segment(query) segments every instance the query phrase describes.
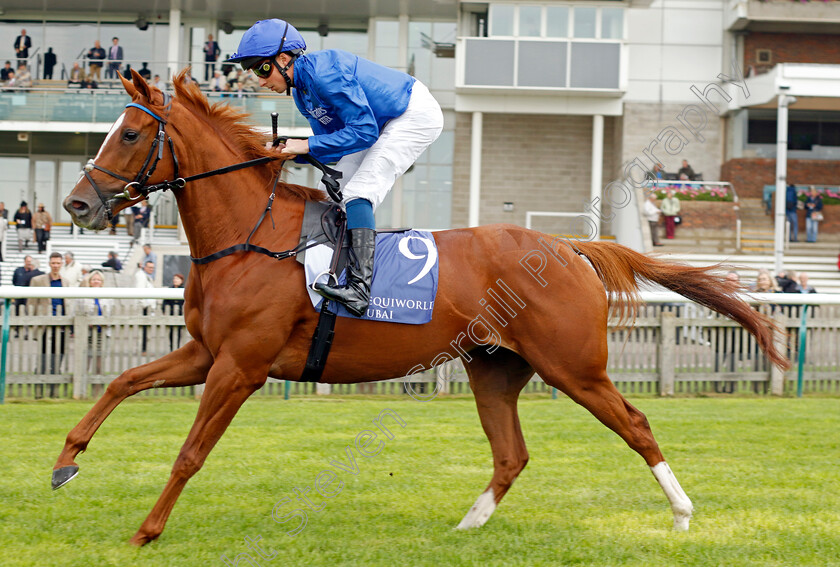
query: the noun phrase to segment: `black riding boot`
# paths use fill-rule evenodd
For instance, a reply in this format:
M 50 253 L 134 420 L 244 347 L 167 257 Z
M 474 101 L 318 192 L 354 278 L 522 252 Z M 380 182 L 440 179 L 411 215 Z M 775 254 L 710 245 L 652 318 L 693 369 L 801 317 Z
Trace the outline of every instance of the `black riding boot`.
M 326 299 L 341 303 L 353 314 L 360 317 L 366 313 L 369 304 L 371 283 L 373 272 L 374 251 L 376 230 L 365 228 L 349 229 L 351 249 L 356 258 L 356 263 L 350 262 L 347 268 L 347 284 L 342 286 L 335 286 L 319 283 L 315 283 L 315 290 Z

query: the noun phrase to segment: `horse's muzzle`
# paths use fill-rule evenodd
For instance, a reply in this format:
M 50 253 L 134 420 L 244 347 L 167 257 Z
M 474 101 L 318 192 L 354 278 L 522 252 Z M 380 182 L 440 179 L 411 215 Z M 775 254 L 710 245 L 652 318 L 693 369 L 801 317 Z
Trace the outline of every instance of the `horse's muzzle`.
M 104 207 L 98 198 L 94 194 L 92 198 L 81 195 L 77 195 L 75 190 L 63 201 L 63 207 L 71 216 L 74 223 L 84 228 L 99 229 L 104 227 L 105 217 Z

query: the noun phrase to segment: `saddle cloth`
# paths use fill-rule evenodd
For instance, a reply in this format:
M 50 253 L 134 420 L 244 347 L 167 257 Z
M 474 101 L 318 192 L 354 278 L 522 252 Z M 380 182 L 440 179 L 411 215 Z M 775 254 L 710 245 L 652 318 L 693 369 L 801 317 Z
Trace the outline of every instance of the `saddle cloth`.
M 376 237 L 376 245 L 370 305 L 362 319 L 412 324 L 423 324 L 431 321 L 438 280 L 438 254 L 436 244 L 431 232 L 410 230 L 378 233 Z M 298 259 L 305 267 L 307 289 L 314 308 L 319 311 L 323 298 L 310 289 L 316 277 L 328 270 L 332 258 L 335 239 L 333 229 L 335 223 L 330 220 L 330 213 L 321 211 L 319 223 L 304 222 L 301 239 L 307 242 L 323 242 L 307 250 Z M 339 263 L 339 283 L 343 285 L 347 281 L 343 267 L 347 255 L 345 251 Z M 330 305 L 339 316 L 354 317 L 342 306 L 334 303 Z M 325 284 L 328 280 L 324 274 L 318 281 Z M 320 210 L 313 206 L 313 212 Z M 321 225 L 320 235 L 317 225 Z

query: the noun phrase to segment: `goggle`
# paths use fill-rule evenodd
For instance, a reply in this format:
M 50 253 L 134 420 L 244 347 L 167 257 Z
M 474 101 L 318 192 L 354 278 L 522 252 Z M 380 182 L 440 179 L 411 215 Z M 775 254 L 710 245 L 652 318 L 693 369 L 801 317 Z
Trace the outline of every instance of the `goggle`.
M 273 70 L 273 59 L 266 59 L 251 68 L 251 69 L 257 77 L 264 79 L 268 79 L 271 74 Z

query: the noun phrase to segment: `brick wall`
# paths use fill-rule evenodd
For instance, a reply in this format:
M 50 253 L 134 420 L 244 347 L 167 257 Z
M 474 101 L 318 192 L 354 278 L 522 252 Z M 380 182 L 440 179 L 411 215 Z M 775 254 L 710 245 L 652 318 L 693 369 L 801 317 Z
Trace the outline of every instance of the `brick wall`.
M 680 201 L 682 223 L 676 231 L 687 229 L 710 230 L 728 230 L 734 232 L 736 219 L 733 204 L 729 202 L 687 201 Z M 661 206 L 660 200 L 657 206 Z
M 732 183 L 740 198 L 763 198 L 763 185 L 775 185 L 775 159 L 757 158 L 734 158 L 723 164 L 721 171 L 721 179 Z M 840 185 L 840 161 L 834 160 L 808 160 L 795 159 L 787 161 L 787 177 L 788 181 L 797 185 Z
M 740 198 L 763 198 L 763 185 L 775 185 L 775 159 L 755 158 L 738 158 L 727 161 L 721 168 L 722 180 L 731 182 Z M 840 185 L 840 161 L 832 160 L 788 160 L 787 179 L 797 185 Z M 820 232 L 836 234 L 840 231 L 840 205 L 827 205 L 823 211 L 825 219 L 820 225 Z M 805 227 L 804 212 L 799 211 L 799 231 L 804 234 Z
M 744 69 L 751 67 L 759 74 L 769 71 L 775 65 L 779 63 L 815 63 L 836 64 L 840 59 L 840 37 L 832 34 L 808 34 L 752 32 L 746 35 L 744 39 Z M 771 61 L 767 63 L 758 63 L 757 58 L 758 49 L 767 49 L 771 51 Z
M 525 226 L 525 211 L 581 211 L 590 198 L 592 126 L 592 116 L 501 114 L 484 113 L 483 118 L 482 177 L 479 222 L 483 224 L 506 222 Z M 453 165 L 452 227 L 467 227 L 468 221 L 472 114 L 459 112 L 456 116 L 455 139 L 455 153 Z M 619 155 L 617 148 L 616 118 L 604 117 L 604 185 L 616 177 Z M 515 211 L 503 212 L 503 202 L 513 202 Z

